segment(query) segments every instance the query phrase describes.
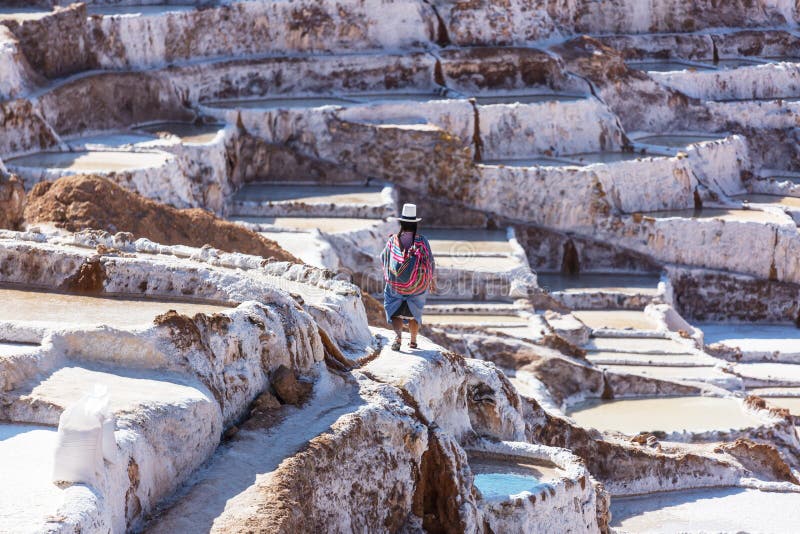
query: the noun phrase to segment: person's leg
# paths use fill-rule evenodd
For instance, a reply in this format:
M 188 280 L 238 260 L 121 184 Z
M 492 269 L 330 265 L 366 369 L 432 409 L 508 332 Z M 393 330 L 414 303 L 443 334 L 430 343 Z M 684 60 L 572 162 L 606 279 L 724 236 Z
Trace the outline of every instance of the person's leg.
M 392 326 L 396 334 L 396 338 L 392 346 L 393 350 L 399 350 L 402 336 L 403 326 L 403 320 L 398 317 L 392 317 Z
M 409 322 L 410 339 L 410 343 L 415 346 L 417 342 L 417 336 L 419 329 L 419 323 L 414 319 L 410 319 Z

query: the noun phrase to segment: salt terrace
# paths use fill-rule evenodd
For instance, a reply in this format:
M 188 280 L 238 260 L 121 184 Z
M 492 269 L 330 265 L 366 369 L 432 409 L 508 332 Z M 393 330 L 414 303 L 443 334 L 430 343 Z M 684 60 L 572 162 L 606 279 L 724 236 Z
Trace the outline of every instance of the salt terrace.
M 146 0 L 0 1 L 0 521 L 0 532 L 589 532 L 796 531 L 800 484 L 800 153 L 797 134 L 800 93 L 800 6 L 790 0 L 723 2 L 695 0 L 544 2 L 540 0 L 202 0 L 163 6 Z M 379 255 L 405 202 L 416 203 L 436 259 L 438 291 L 428 298 L 419 349 L 394 351 L 380 301 L 383 284 Z M 86 441 L 69 453 L 93 467 L 83 480 L 61 481 L 66 419 L 89 391 L 107 395 L 102 454 Z

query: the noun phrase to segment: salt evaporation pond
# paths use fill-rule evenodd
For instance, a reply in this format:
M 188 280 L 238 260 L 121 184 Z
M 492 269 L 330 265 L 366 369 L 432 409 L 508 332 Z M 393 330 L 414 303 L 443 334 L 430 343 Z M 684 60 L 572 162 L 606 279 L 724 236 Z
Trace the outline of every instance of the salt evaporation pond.
M 731 347 L 737 347 L 744 352 L 791 353 L 800 353 L 800 329 L 792 325 L 735 324 L 723 324 L 701 323 L 696 325 L 704 334 L 704 341 L 707 345 L 716 343 Z
M 749 59 L 739 58 L 728 58 L 730 59 L 708 60 L 697 60 L 699 63 L 720 69 L 734 69 L 744 67 L 763 65 L 767 63 Z
M 205 102 L 203 105 L 214 108 L 229 109 L 252 109 L 256 110 L 267 109 L 315 108 L 329 106 L 343 106 L 355 103 L 352 99 L 348 99 L 336 97 L 274 97 L 276 98 L 246 99 Z
M 54 11 L 35 8 L 28 8 L 14 7 L 12 8 L 4 8 L 0 9 L 0 20 L 13 20 L 19 22 L 39 20 L 54 13 Z
M 762 397 L 771 407 L 775 407 L 788 409 L 791 414 L 796 416 L 800 416 L 800 397 L 768 397 Z M 752 392 L 756 394 L 758 392 Z
M 157 16 L 169 13 L 194 11 L 195 6 L 167 5 L 151 5 L 147 6 L 143 5 L 121 6 L 95 6 L 91 5 L 87 8 L 89 15 L 116 16 Z
M 527 168 L 530 167 L 558 167 L 575 166 L 575 164 L 569 161 L 546 157 L 530 157 L 532 158 L 509 159 L 486 160 L 482 162 L 483 165 L 494 166 L 517 167 Z
M 657 330 L 660 326 L 655 319 L 641 311 L 627 310 L 582 310 L 573 312 L 573 315 L 589 327 L 593 329 L 611 329 L 652 330 Z
M 24 343 L 20 343 L 5 341 L 0 341 L 0 357 L 19 354 L 22 352 L 28 352 L 36 349 L 40 345 L 34 344 Z
M 562 157 L 581 165 L 608 164 L 629 161 L 635 161 L 644 158 L 663 158 L 668 156 L 661 154 L 643 154 L 636 152 L 596 152 L 592 153 L 587 153 L 567 155 Z
M 52 168 L 84 172 L 96 172 L 100 171 L 115 172 L 133 170 L 142 168 L 159 167 L 168 161 L 171 155 L 161 152 L 94 151 L 78 151 L 76 152 L 44 152 L 6 160 L 6 164 L 12 168 Z
M 506 231 L 498 230 L 470 230 L 466 231 L 455 229 L 427 229 L 423 232 L 430 243 L 434 255 L 454 255 L 471 256 L 476 253 L 485 254 L 496 254 L 501 255 L 513 253 Z
M 56 323 L 60 325 L 109 325 L 123 327 L 150 324 L 157 315 L 173 310 L 185 315 L 191 316 L 198 313 L 208 314 L 228 310 L 228 306 L 198 302 L 194 302 L 107 297 L 98 297 L 20 289 L 0 288 L 0 300 L 4 305 L 0 307 L 0 321 L 43 323 Z
M 657 219 L 680 218 L 693 219 L 718 219 L 728 221 L 770 223 L 783 223 L 788 222 L 786 218 L 774 213 L 751 209 L 704 208 L 699 210 L 688 209 L 678 210 L 667 210 L 655 212 L 649 212 L 644 215 Z
M 649 72 L 672 72 L 688 70 L 705 70 L 710 71 L 715 69 L 711 67 L 672 60 L 655 60 L 653 61 L 632 61 L 627 63 L 628 67 L 637 70 Z
M 449 97 L 435 93 L 405 92 L 383 92 L 379 93 L 353 93 L 345 95 L 344 97 L 362 102 L 403 102 L 407 101 L 414 102 L 426 102 L 440 100 L 448 100 Z
M 379 206 L 384 204 L 384 200 L 381 187 L 349 186 L 314 186 L 280 185 L 265 183 L 256 183 L 246 185 L 239 189 L 232 199 L 237 202 L 260 202 L 297 201 L 309 203 L 325 203 L 339 205 L 352 204 L 375 205 Z
M 75 146 L 83 146 L 94 145 L 112 148 L 117 148 L 129 145 L 134 145 L 151 142 L 158 139 L 155 136 L 129 132 L 117 132 L 115 133 L 107 133 L 85 137 L 78 137 L 69 139 L 68 144 Z
M 473 97 L 479 105 L 517 104 L 528 104 L 554 102 L 573 102 L 586 99 L 586 97 L 579 95 L 557 94 L 526 94 L 512 95 L 502 95 L 480 96 Z
M 578 275 L 568 275 L 561 273 L 548 273 L 536 272 L 539 286 L 550 291 L 578 291 L 586 289 L 597 289 L 618 292 L 655 293 L 661 276 L 657 274 L 595 273 L 582 273 Z
M 0 532 L 28 532 L 45 531 L 46 516 L 53 514 L 62 503 L 64 491 L 51 482 L 54 463 L 54 454 L 57 442 L 57 433 L 55 428 L 41 426 L 0 423 L 0 470 L 4 483 L 0 485 Z
M 503 457 L 494 457 L 483 455 L 469 455 L 470 467 L 474 475 L 474 484 L 484 499 L 502 499 L 525 492 L 536 493 L 541 491 L 549 486 L 549 482 L 559 478 L 562 473 L 553 463 L 536 461 L 529 459 L 519 459 Z
M 680 148 L 699 143 L 724 139 L 724 136 L 720 136 L 700 134 L 664 134 L 660 135 L 653 135 L 637 138 L 633 141 L 639 143 L 676 148 Z
M 741 195 L 733 196 L 734 199 L 748 202 L 752 204 L 763 204 L 781 206 L 793 208 L 800 208 L 800 198 L 796 197 L 765 194 L 750 194 L 748 195 Z
M 182 142 L 194 144 L 207 144 L 214 140 L 218 132 L 226 126 L 219 124 L 209 124 L 197 125 L 193 123 L 175 122 L 163 122 L 139 127 L 138 129 L 153 134 L 168 134 L 180 138 Z
M 755 489 L 733 488 L 711 488 L 697 490 L 660 493 L 628 498 L 616 497 L 612 499 L 611 506 L 612 521 L 610 526 L 624 532 L 648 533 L 725 532 L 782 533 L 797 532 L 800 525 L 800 493 L 788 493 L 764 492 Z
M 510 315 L 484 314 L 429 314 L 425 316 L 425 324 L 442 325 L 478 325 L 482 324 L 491 325 L 507 325 L 524 327 L 528 327 L 528 320 L 522 317 Z
M 615 431 L 630 435 L 635 435 L 641 432 L 663 431 L 668 433 L 685 431 L 690 432 L 702 432 L 719 430 L 742 429 L 759 426 L 763 423 L 755 416 L 744 411 L 740 401 L 730 398 L 690 396 L 684 397 L 643 398 L 637 399 L 604 401 L 592 400 L 571 407 L 566 414 L 581 426 L 587 428 L 595 428 L 601 431 Z
M 310 231 L 317 230 L 328 233 L 335 233 L 355 231 L 368 229 L 381 222 L 381 219 L 371 219 L 336 217 L 281 217 L 259 216 L 236 216 L 229 219 L 233 222 L 238 222 L 284 229 L 294 231 Z

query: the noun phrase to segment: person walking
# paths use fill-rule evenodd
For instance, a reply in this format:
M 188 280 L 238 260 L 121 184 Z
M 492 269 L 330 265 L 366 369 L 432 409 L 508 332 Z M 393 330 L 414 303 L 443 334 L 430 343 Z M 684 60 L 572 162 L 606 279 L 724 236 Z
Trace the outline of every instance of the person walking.
M 401 226 L 396 234 L 391 235 L 381 254 L 385 279 L 384 304 L 387 320 L 391 323 L 396 336 L 392 346 L 392 350 L 399 350 L 401 346 L 404 321 L 408 321 L 410 336 L 409 348 L 417 349 L 417 336 L 422 320 L 422 314 L 429 291 L 435 291 L 435 260 L 427 239 L 418 233 L 417 225 L 421 218 L 417 217 L 417 206 L 413 204 L 403 204 L 401 215 L 397 220 Z

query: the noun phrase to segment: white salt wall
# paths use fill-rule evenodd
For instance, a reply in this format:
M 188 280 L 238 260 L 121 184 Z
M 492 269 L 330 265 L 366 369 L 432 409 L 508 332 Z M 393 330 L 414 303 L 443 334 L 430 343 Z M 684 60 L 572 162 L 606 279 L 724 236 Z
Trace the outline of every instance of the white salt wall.
M 479 166 L 480 190 L 475 197 L 476 208 L 557 228 L 592 231 L 599 218 L 604 218 L 613 210 L 629 213 L 643 211 L 688 208 L 693 207 L 693 190 L 698 185 L 687 158 L 651 158 L 644 155 L 641 160 L 624 161 L 606 165 L 597 164 L 584 167 L 515 167 Z
M 303 298 L 306 309 L 343 348 L 363 349 L 370 346 L 372 337 L 369 331 L 358 288 L 348 283 L 327 278 L 322 271 L 308 266 L 276 262 L 263 264 L 263 258 L 236 253 L 223 253 L 214 249 L 200 249 L 182 246 L 159 245 L 142 238 L 132 244 L 125 234 L 99 236 L 80 233 L 61 238 L 45 236 L 41 234 L 0 231 L 0 259 L 10 266 L 10 274 L 3 281 L 58 288 L 100 244 L 132 254 L 124 258 L 100 257 L 108 269 L 104 290 L 113 293 L 135 293 L 146 295 L 166 295 L 184 298 L 188 296 L 221 302 L 243 302 L 249 300 L 264 302 L 278 301 L 295 305 L 286 293 L 296 293 Z M 42 265 L 42 270 L 37 274 L 22 266 L 27 261 Z M 148 286 L 143 292 L 139 287 L 145 280 Z
M 766 223 L 762 222 L 680 218 L 644 219 L 640 224 L 628 220 L 625 228 L 614 234 L 603 232 L 609 239 L 664 262 L 727 270 L 769 278 L 770 268 L 774 262 L 779 280 L 800 281 L 800 264 L 791 259 L 791 253 L 800 249 L 800 236 L 792 219 L 776 210 L 777 218 L 786 222 Z M 746 248 L 747 254 L 741 253 Z
M 800 126 L 800 101 L 770 100 L 768 101 L 714 102 L 707 102 L 706 105 L 712 115 L 713 120 L 721 125 L 734 124 L 747 128 L 780 129 L 791 128 Z
M 518 158 L 550 151 L 555 155 L 618 149 L 622 143 L 623 133 L 615 114 L 598 99 L 592 97 L 575 101 L 525 104 L 521 103 L 509 104 L 479 105 L 480 136 L 484 146 L 484 159 Z
M 452 2 L 448 0 L 433 0 L 446 24 L 450 38 L 454 43 L 463 45 L 476 44 L 519 44 L 548 39 L 554 39 L 564 36 L 565 32 L 558 27 L 546 8 L 535 0 L 516 0 L 500 5 L 490 1 L 466 3 Z
M 743 66 L 735 69 L 707 70 L 685 70 L 669 72 L 648 72 L 649 76 L 664 85 L 682 92 L 690 97 L 707 100 L 774 98 L 800 95 L 800 63 L 788 62 L 777 62 L 763 65 Z
M 594 2 L 590 0 L 561 0 L 553 10 L 554 16 L 562 24 L 574 24 L 577 32 L 610 33 L 648 33 L 678 31 L 690 31 L 703 28 L 723 26 L 751 26 L 792 23 L 795 19 L 796 11 L 793 0 L 758 0 L 754 2 L 737 1 L 721 4 L 713 2 L 686 2 L 682 0 L 619 0 L 611 2 Z
M 140 67 L 155 66 L 196 57 L 235 56 L 271 53 L 341 51 L 382 48 L 391 49 L 425 46 L 433 35 L 435 16 L 426 3 L 407 0 L 363 0 L 282 2 L 248 1 L 197 10 L 170 11 L 168 6 L 162 12 L 91 17 L 89 35 L 93 40 L 92 49 L 97 50 L 99 63 L 104 68 Z
M 29 91 L 34 85 L 35 77 L 20 50 L 16 39 L 7 27 L 0 25 L 0 100 L 11 99 Z
M 389 101 L 348 107 L 338 112 L 337 116 L 345 120 L 357 122 L 362 121 L 377 121 L 391 124 L 393 119 L 409 119 L 418 118 L 436 126 L 457 137 L 467 144 L 472 142 L 474 131 L 474 109 L 467 99 L 463 98 L 442 100 L 431 100 L 423 102 L 393 102 Z
M 726 195 L 734 195 L 744 193 L 744 186 L 741 178 L 743 171 L 751 171 L 753 166 L 749 154 L 749 150 L 746 138 L 740 135 L 734 135 L 718 141 L 709 141 L 692 145 L 685 150 L 692 168 L 698 178 L 706 187 Z
M 123 186 L 151 199 L 181 207 L 194 206 L 193 190 L 192 184 L 186 178 L 177 159 L 165 153 L 141 150 L 137 151 L 131 150 L 132 169 L 118 171 L 108 170 L 86 170 L 51 167 L 21 166 L 12 161 L 8 163 L 10 170 L 22 178 L 26 189 L 30 189 L 38 182 L 57 179 L 64 176 L 83 174 L 87 172 L 102 175 Z M 135 152 L 147 152 L 154 155 L 138 167 Z

